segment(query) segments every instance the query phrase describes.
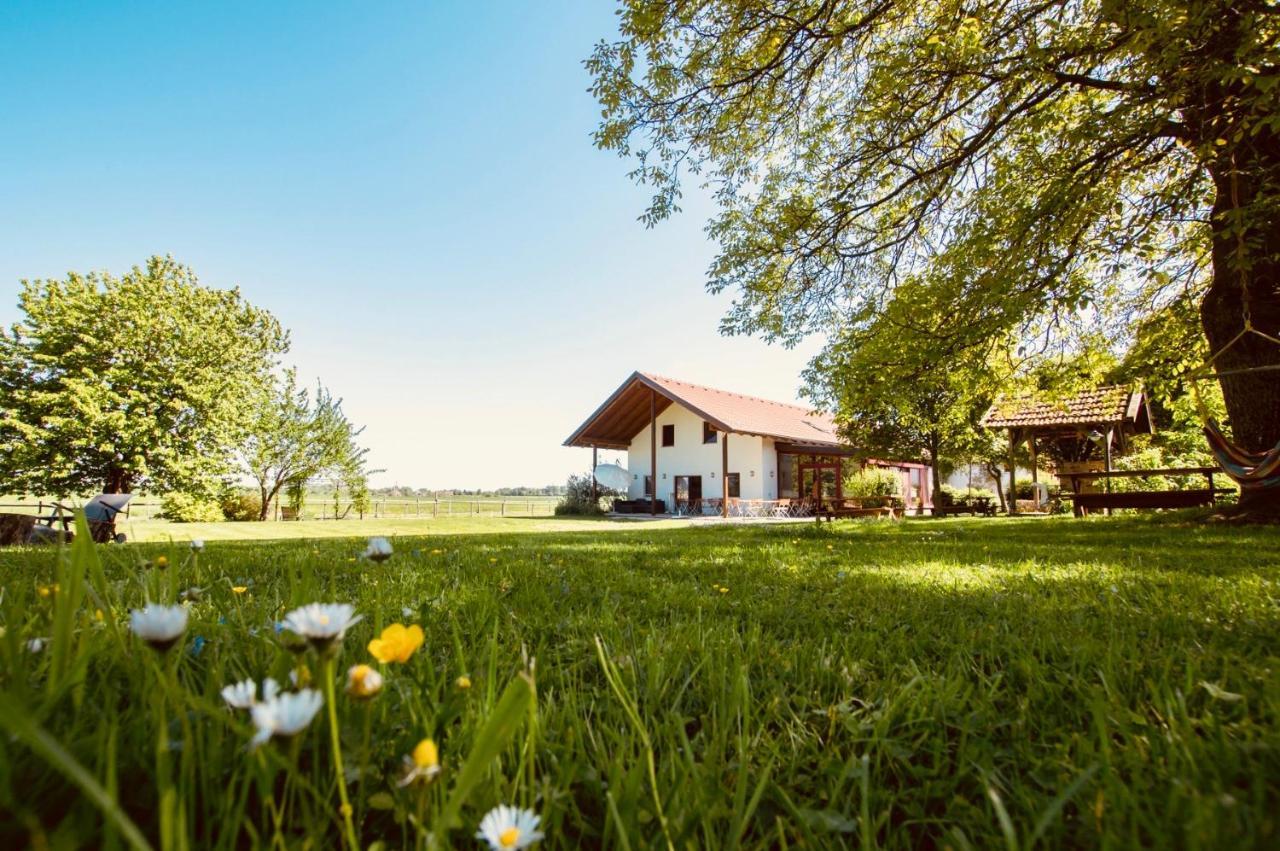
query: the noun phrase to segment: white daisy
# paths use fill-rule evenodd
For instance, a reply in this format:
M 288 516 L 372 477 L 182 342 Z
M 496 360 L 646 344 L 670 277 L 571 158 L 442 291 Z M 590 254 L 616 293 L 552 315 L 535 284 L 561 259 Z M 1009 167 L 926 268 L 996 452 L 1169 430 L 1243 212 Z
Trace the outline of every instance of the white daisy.
M 251 678 L 225 687 L 221 691 L 221 695 L 226 703 L 231 707 L 237 709 L 247 709 L 253 706 L 256 701 L 257 685 Z
M 168 650 L 183 634 L 187 628 L 188 614 L 186 608 L 179 606 L 166 606 L 155 604 L 149 604 L 142 609 L 132 611 L 130 620 L 132 632 L 156 649 L 162 651 Z
M 304 689 L 298 692 L 283 693 L 253 704 L 250 710 L 252 720 L 257 730 L 250 743 L 250 748 L 256 748 L 274 736 L 289 737 L 296 735 L 308 726 L 324 703 L 320 692 L 310 689 Z
M 305 638 L 319 650 L 326 650 L 344 637 L 346 630 L 361 620 L 363 616 L 354 616 L 354 607 L 348 604 L 326 604 L 314 603 L 299 608 L 287 613 L 283 621 L 284 628 L 289 631 Z
M 237 709 L 249 709 L 257 703 L 257 685 L 253 679 L 246 680 L 224 687 L 220 693 L 227 705 Z M 273 700 L 280 691 L 279 685 L 273 678 L 266 678 L 262 685 L 262 694 L 264 702 Z
M 31 638 L 25 645 L 27 652 L 34 654 L 38 654 L 42 652 L 45 646 L 45 639 L 41 638 Z
M 494 851 L 509 851 L 509 849 L 522 849 L 543 838 L 543 834 L 537 830 L 541 818 L 530 810 L 503 805 L 499 805 L 485 815 L 476 834 L 476 838 L 486 841 Z
M 190 548 L 194 551 L 199 552 L 204 549 L 204 541 L 201 539 L 195 539 L 190 542 Z
M 384 537 L 370 537 L 367 547 L 362 556 L 376 562 L 381 562 L 390 558 L 393 552 L 392 546 L 388 539 Z

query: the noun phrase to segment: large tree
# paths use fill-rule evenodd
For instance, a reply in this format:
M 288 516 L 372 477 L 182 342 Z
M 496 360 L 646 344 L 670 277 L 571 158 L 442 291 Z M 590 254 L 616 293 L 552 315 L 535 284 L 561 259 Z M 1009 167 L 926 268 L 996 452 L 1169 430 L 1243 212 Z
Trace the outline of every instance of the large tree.
M 288 349 L 287 335 L 272 315 L 247 303 L 237 291 L 201 287 L 194 273 L 169 257 L 154 257 L 118 278 L 105 273 L 69 274 L 66 279 L 22 281 L 19 301 L 22 319 L 0 334 L 0 468 L 10 488 L 37 494 L 68 495 L 93 491 L 206 491 L 231 470 L 231 457 L 250 420 L 253 399 L 267 383 L 279 355 Z
M 792 342 L 805 334 L 870 323 L 901 282 L 927 280 L 953 324 L 918 355 L 922 364 L 1006 335 L 1050 327 L 1061 318 L 1115 318 L 1118 335 L 1143 310 L 1156 310 L 1187 288 L 1195 292 L 1208 345 L 1227 372 L 1280 363 L 1280 347 L 1252 333 L 1226 348 L 1246 324 L 1280 338 L 1280 8 L 1266 0 L 773 0 L 622 0 L 620 39 L 600 43 L 588 63 L 604 113 L 596 142 L 637 160 L 634 176 L 656 190 L 644 219 L 651 224 L 675 211 L 683 178 L 694 172 L 715 191 L 721 209 L 708 228 L 722 248 L 710 271 L 709 288 L 738 294 L 723 328 Z M 1220 381 L 1236 441 L 1258 451 L 1280 442 L 1280 384 L 1274 372 L 1236 372 Z
M 253 423 L 240 450 L 241 468 L 258 485 L 261 501 L 260 521 L 267 519 L 273 499 L 286 487 L 300 499 L 308 484 L 322 477 L 363 480 L 365 450 L 357 445 L 356 439 L 363 429 L 355 428 L 342 410 L 341 401 L 319 384 L 313 400 L 306 389 L 298 386 L 295 371 L 287 370 L 259 397 Z M 359 484 L 352 481 L 353 490 Z

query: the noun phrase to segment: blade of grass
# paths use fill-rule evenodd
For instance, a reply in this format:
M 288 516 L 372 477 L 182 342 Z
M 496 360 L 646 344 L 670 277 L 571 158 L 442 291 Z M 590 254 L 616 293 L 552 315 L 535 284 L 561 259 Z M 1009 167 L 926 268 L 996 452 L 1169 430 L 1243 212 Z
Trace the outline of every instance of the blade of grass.
M 10 699 L 8 695 L 0 691 L 0 724 L 79 788 L 89 801 L 96 806 L 132 848 L 151 851 L 151 845 L 119 806 L 116 801 L 60 743 L 32 721 L 23 708 Z

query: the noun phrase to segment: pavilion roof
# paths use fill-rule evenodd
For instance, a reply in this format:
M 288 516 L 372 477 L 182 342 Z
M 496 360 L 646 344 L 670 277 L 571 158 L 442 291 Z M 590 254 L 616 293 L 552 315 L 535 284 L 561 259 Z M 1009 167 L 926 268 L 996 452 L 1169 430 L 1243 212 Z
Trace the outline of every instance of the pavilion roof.
M 1123 385 L 1113 385 L 1089 389 L 1056 399 L 1024 397 L 1010 397 L 998 400 L 983 418 L 982 423 L 986 428 L 1027 428 L 1040 431 L 1093 426 L 1119 426 L 1132 433 L 1152 432 L 1151 420 L 1144 393 L 1139 389 Z

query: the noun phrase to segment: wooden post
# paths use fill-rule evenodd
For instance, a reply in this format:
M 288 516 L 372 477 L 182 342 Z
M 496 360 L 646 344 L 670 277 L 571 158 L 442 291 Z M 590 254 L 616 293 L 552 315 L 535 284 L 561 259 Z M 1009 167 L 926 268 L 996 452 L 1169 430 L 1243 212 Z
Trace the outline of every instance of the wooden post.
M 598 505 L 599 498 L 597 480 L 594 473 L 598 463 L 598 448 L 593 445 L 592 452 L 591 487 L 593 506 Z
M 728 442 L 729 436 L 728 432 L 721 433 L 722 453 L 722 517 L 727 519 L 729 516 L 729 494 L 728 469 L 729 465 L 728 456 Z
M 650 423 L 651 437 L 651 492 L 649 496 L 651 504 L 651 516 L 656 516 L 657 468 L 657 443 L 656 420 L 656 390 L 651 389 Z
M 1038 486 L 1038 460 L 1036 444 L 1034 432 L 1029 432 L 1028 442 L 1030 451 L 1034 507 L 1038 512 L 1041 508 Z
M 1105 456 L 1105 470 L 1108 474 L 1112 472 L 1112 445 L 1114 430 L 1109 427 L 1106 433 Z M 1110 495 L 1112 489 L 1110 475 L 1105 480 L 1105 492 Z M 1111 507 L 1107 507 L 1106 513 L 1109 517 L 1112 513 Z
M 1009 429 L 1009 491 L 1008 512 L 1009 516 L 1017 516 L 1016 475 L 1016 469 L 1015 452 L 1017 444 L 1017 429 Z

